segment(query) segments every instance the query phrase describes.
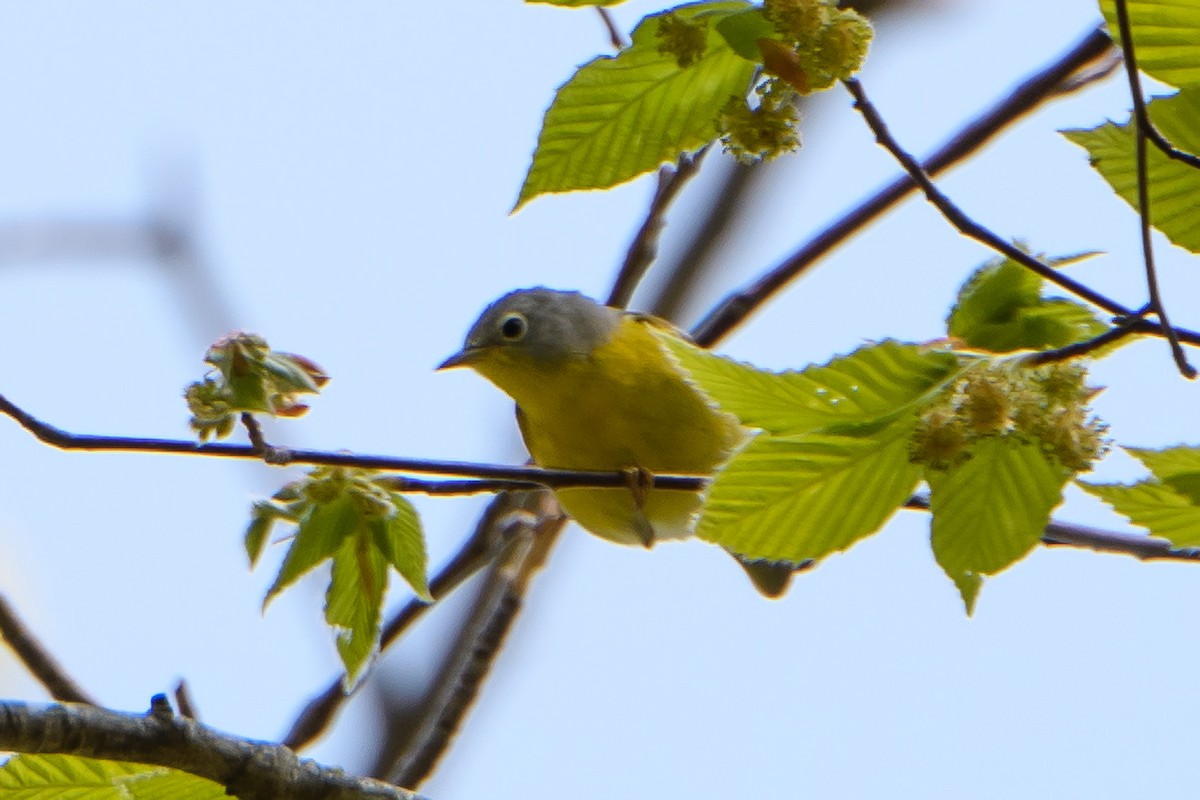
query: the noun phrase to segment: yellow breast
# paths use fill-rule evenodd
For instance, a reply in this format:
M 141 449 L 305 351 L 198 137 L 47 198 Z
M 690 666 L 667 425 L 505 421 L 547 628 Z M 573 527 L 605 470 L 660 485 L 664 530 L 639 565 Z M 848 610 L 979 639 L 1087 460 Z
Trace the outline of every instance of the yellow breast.
M 522 353 L 507 353 L 475 367 L 517 401 L 523 437 L 536 463 L 544 467 L 589 470 L 616 470 L 634 467 L 652 472 L 708 475 L 744 441 L 746 432 L 731 415 L 721 412 L 689 382 L 648 329 L 656 321 L 627 314 L 607 341 L 589 353 L 549 363 L 535 362 Z M 673 538 L 687 535 L 700 503 L 699 493 L 673 490 L 650 490 L 638 505 L 634 492 L 626 489 L 563 489 L 556 493 L 563 507 L 579 524 L 596 534 L 623 543 L 642 543 L 649 523 L 653 538 Z

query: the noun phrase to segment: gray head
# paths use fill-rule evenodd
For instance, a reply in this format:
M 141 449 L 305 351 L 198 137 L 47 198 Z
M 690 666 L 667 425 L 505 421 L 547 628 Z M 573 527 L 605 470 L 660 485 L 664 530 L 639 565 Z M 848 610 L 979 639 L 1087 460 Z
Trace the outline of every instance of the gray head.
M 609 337 L 621 318 L 621 311 L 604 306 L 577 292 L 568 292 L 536 287 L 506 294 L 485 309 L 468 333 L 462 350 L 439 365 L 439 369 L 475 365 L 485 353 L 511 352 L 523 354 L 533 360 L 547 363 L 577 356 L 586 356 Z

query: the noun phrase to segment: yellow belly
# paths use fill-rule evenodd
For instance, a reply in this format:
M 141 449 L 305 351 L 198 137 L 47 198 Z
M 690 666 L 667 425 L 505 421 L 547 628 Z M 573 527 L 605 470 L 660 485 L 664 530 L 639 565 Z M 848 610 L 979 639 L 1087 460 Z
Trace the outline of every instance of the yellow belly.
M 653 323 L 630 315 L 621 322 L 611 340 L 591 355 L 568 359 L 551 366 L 513 363 L 494 365 L 485 374 L 517 401 L 522 433 L 534 461 L 543 467 L 588 470 L 615 470 L 638 468 L 654 473 L 710 475 L 745 439 L 746 432 L 732 416 L 716 409 L 685 377 L 667 357 L 656 339 L 645 327 Z M 641 503 L 632 489 L 578 489 L 556 491 L 562 507 L 584 528 L 609 540 L 639 545 L 649 538 L 676 538 L 688 535 L 702 499 L 698 492 L 659 489 L 642 492 Z

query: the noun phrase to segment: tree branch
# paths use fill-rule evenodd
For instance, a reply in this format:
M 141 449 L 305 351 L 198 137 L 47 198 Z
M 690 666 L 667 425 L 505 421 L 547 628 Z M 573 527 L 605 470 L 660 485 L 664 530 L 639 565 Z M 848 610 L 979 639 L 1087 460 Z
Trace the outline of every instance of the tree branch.
M 0 593 L 0 636 L 30 673 L 49 693 L 53 699 L 65 702 L 74 702 L 95 705 L 96 701 L 72 679 L 23 622 L 5 596 Z
M 1150 308 L 1159 320 L 1163 335 L 1170 344 L 1172 355 L 1181 374 L 1188 378 L 1195 378 L 1196 370 L 1187 360 L 1175 331 L 1170 324 L 1160 291 L 1156 271 L 1151 238 L 1150 207 L 1147 153 L 1147 128 L 1149 121 L 1142 92 L 1126 1 L 1116 0 L 1118 23 L 1123 46 L 1127 77 L 1135 110 L 1135 137 L 1138 205 L 1140 235 Z
M 174 715 L 165 697 L 155 696 L 149 713 L 142 715 L 122 713 L 83 704 L 37 705 L 14 702 L 0 703 L 0 749 L 24 753 L 67 754 L 100 759 L 130 761 L 177 769 L 217 782 L 242 800 L 356 800 L 360 798 L 386 798 L 390 800 L 413 800 L 418 795 L 374 779 L 348 777 L 343 771 L 298 758 L 292 751 L 279 745 L 251 742 L 219 732 L 188 719 Z
M 398 755 L 387 775 L 388 781 L 417 787 L 426 780 L 452 741 L 463 719 L 472 706 L 496 656 L 502 647 L 521 609 L 530 580 L 546 561 L 567 521 L 552 495 L 543 491 L 531 498 L 539 507 L 521 523 L 499 559 L 490 567 L 482 590 L 462 629 L 426 706 L 422 722 L 403 753 Z
M 726 297 L 691 331 L 695 341 L 703 346 L 713 346 L 743 322 L 755 311 L 824 256 L 899 202 L 919 186 L 910 175 L 903 175 L 835 222 L 749 286 Z M 958 132 L 922 164 L 928 175 L 937 175 L 977 150 L 1003 129 L 1047 100 L 1062 93 L 1065 85 L 1076 90 L 1081 84 L 1073 78 L 1084 67 L 1111 52 L 1112 42 L 1105 30 L 1101 27 L 1089 34 L 1056 61 L 1018 85 L 1010 94 Z
M 622 472 L 554 470 L 540 468 L 403 458 L 306 449 L 287 450 L 288 463 L 339 466 L 433 474 L 468 476 L 493 480 L 492 488 L 526 488 L 531 484 L 550 487 L 628 487 L 628 476 Z M 0 413 L 12 418 L 42 442 L 64 450 L 153 453 L 250 459 L 261 459 L 263 454 L 256 446 L 218 443 L 199 444 L 192 441 L 137 437 L 105 436 L 70 433 L 37 419 L 0 395 Z M 664 475 L 653 477 L 651 487 L 692 491 L 703 488 L 706 479 L 698 476 Z
M 917 186 L 922 190 L 931 204 L 962 234 L 974 239 L 1036 273 L 1044 279 L 1113 314 L 1125 317 L 1134 315 L 1134 311 L 1071 278 L 1064 273 L 1032 256 L 973 220 L 946 196 L 934 183 L 913 156 L 903 149 L 890 132 L 877 110 L 867 97 L 860 81 L 852 78 L 842 82 L 855 100 L 855 105 L 880 144 L 897 160 Z
M 607 32 L 611 46 L 618 51 L 624 48 L 627 43 L 625 38 L 617 26 L 611 14 L 608 9 L 602 6 L 597 6 L 596 9 Z
M 674 167 L 664 166 L 659 171 L 657 187 L 645 219 L 631 243 L 607 301 L 606 305 L 623 308 L 628 305 L 638 284 L 657 256 L 659 239 L 666 222 L 666 212 L 683 187 L 696 173 L 710 146 L 706 145 L 695 154 L 682 154 Z
M 1136 126 L 1145 137 L 1169 158 L 1179 161 L 1194 168 L 1200 169 L 1200 156 L 1178 149 L 1154 124 L 1149 115 L 1147 106 L 1140 85 L 1140 80 L 1137 76 L 1138 70 L 1129 14 L 1126 0 L 1117 0 L 1116 7 L 1118 26 L 1119 44 L 1125 56 L 1127 73 L 1130 84 Z
M 1200 561 L 1200 549 L 1187 549 L 1177 548 L 1167 540 L 1139 534 L 1122 533 L 1052 520 L 1045 528 L 1041 542 L 1048 546 L 1069 546 L 1093 550 L 1099 552 L 1129 555 L 1142 560 L 1169 560 Z M 914 494 L 905 504 L 904 508 L 927 511 L 930 507 L 929 497 Z

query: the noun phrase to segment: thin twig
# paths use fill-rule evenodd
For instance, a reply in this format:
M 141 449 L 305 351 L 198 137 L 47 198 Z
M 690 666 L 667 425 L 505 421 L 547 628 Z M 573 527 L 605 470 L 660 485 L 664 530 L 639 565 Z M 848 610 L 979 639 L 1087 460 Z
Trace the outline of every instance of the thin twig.
M 1148 307 L 1137 311 L 1135 316 L 1118 318 L 1114 327 L 1090 339 L 1064 346 L 1060 348 L 1039 352 L 1028 357 L 1028 363 L 1039 364 L 1059 362 L 1086 355 L 1129 336 L 1136 335 L 1146 335 L 1161 336 L 1162 332 L 1160 323 L 1144 319 L 1142 315 L 1148 312 Z M 1184 329 L 1174 329 L 1181 342 L 1194 346 L 1200 346 L 1200 333 Z
M 185 680 L 180 679 L 177 683 L 173 693 L 178 711 L 179 715 L 188 719 L 197 720 L 199 719 L 196 707 L 192 698 L 190 688 Z
M 695 341 L 704 346 L 713 346 L 746 320 L 755 311 L 824 256 L 899 202 L 918 187 L 910 175 L 903 175 L 835 222 L 749 286 L 728 296 L 711 311 L 691 332 Z M 1071 80 L 1081 68 L 1102 57 L 1112 49 L 1112 42 L 1105 30 L 1101 27 L 1089 34 L 1057 60 L 1021 83 L 999 102 L 959 131 L 922 164 L 929 175 L 937 175 L 975 151 L 1006 127 L 1050 98 L 1061 94 L 1064 83 Z M 1076 81 L 1071 88 L 1079 88 Z
M 706 189 L 707 206 L 697 210 L 689 223 L 694 227 L 689 240 L 682 250 L 673 254 L 668 262 L 659 266 L 666 276 L 655 287 L 645 307 L 651 314 L 679 323 L 679 316 L 695 289 L 714 283 L 709 274 L 719 263 L 715 259 L 717 247 L 740 217 L 750 213 L 752 206 L 749 199 L 766 172 L 764 164 L 748 164 L 725 158 L 717 187 Z
M 506 518 L 512 513 L 511 495 L 506 493 L 497 496 L 488 506 L 472 534 L 455 554 L 429 582 L 430 593 L 436 601 L 442 600 L 493 559 L 507 532 Z M 325 689 L 313 697 L 300 712 L 282 743 L 292 749 L 299 750 L 309 745 L 327 729 L 339 711 L 351 696 L 345 692 L 342 679 L 339 675 L 333 679 Z M 397 641 L 419 619 L 434 605 L 413 598 L 384 624 L 381 633 L 380 652 L 384 651 Z M 364 681 L 360 681 L 355 688 L 363 685 Z
M 1126 68 L 1134 74 L 1130 77 L 1131 91 L 1135 120 L 1143 135 L 1170 159 L 1177 160 L 1191 167 L 1200 169 L 1200 156 L 1179 149 L 1158 129 L 1149 116 L 1148 107 L 1140 86 L 1140 80 L 1136 78 L 1138 70 L 1131 24 L 1126 0 L 1117 0 L 1116 7 L 1118 26 L 1119 44 L 1125 55 Z
M 901 147 L 891 133 L 877 110 L 867 97 L 861 83 L 856 79 L 852 78 L 842 82 L 855 100 L 855 105 L 874 134 L 878 143 L 892 155 L 924 193 L 931 204 L 962 234 L 976 240 L 1033 271 L 1043 278 L 1115 315 L 1130 316 L 1134 311 L 1069 277 L 1064 273 L 1032 256 L 973 220 L 946 196 L 933 182 L 914 157 Z
M 706 146 L 694 154 L 682 154 L 674 166 L 663 166 L 659 172 L 657 186 L 645 219 L 630 245 L 606 303 L 610 306 L 623 308 L 628 305 L 638 284 L 657 256 L 659 239 L 666 222 L 666 212 L 685 184 L 696 174 L 710 146 Z
M 271 447 L 266 441 L 260 425 L 252 413 L 248 412 L 242 412 L 239 418 L 246 432 L 252 446 L 261 453 L 267 452 Z
M 6 597 L 0 593 L 0 636 L 30 673 L 47 691 L 53 699 L 64 702 L 75 702 L 96 705 L 96 701 L 73 680 L 20 618 Z
M 433 474 L 454 475 L 496 480 L 505 488 L 526 488 L 530 483 L 551 487 L 628 487 L 628 475 L 622 472 L 557 470 L 528 467 L 400 458 L 306 449 L 287 450 L 290 463 L 339 466 Z M 137 437 L 105 436 L 71 433 L 41 421 L 0 395 L 0 413 L 12 418 L 42 442 L 64 450 L 153 453 L 250 459 L 259 459 L 263 454 L 254 446 L 216 443 L 200 444 L 191 441 Z M 664 475 L 652 477 L 650 485 L 655 488 L 695 491 L 704 487 L 704 478 L 696 476 Z
M 250 741 L 212 729 L 173 713 L 164 695 L 154 697 L 149 714 L 126 714 L 83 704 L 50 705 L 0 702 L 0 750 L 39 754 L 69 754 L 93 758 L 124 761 L 174 768 L 217 782 L 242 800 L 365 800 L 369 798 L 414 800 L 414 793 L 376 780 L 349 776 L 339 768 L 324 767 L 308 759 L 301 759 L 284 746 Z
M 1128 323 L 1111 328 L 1092 338 L 1053 349 L 1041 351 L 1027 357 L 1026 362 L 1033 365 L 1040 365 L 1060 362 L 1088 355 L 1093 352 L 1130 336 L 1137 332 L 1135 324 L 1136 320 L 1132 320 Z
M 399 493 L 414 493 L 441 496 L 482 494 L 511 490 L 525 490 L 538 488 L 543 484 L 509 480 L 489 479 L 476 479 L 431 481 L 399 476 L 390 476 L 376 482 Z
M 1147 138 L 1162 152 L 1170 158 L 1181 162 L 1193 168 L 1200 169 L 1200 156 L 1177 148 L 1154 124 L 1149 116 L 1148 109 L 1144 102 L 1140 103 L 1135 103 L 1135 109 L 1141 109 L 1137 112 Z
M 447 748 L 478 693 L 521 608 L 529 582 L 544 564 L 567 520 L 548 493 L 542 492 L 541 497 L 545 507 L 538 511 L 509 543 L 500 558 L 491 568 L 475 607 L 467 616 L 468 623 L 461 630 L 445 669 L 440 672 L 437 685 L 431 695 L 421 724 L 405 752 L 399 756 L 387 776 L 389 782 L 416 787 L 423 783 Z
M 1147 154 L 1147 126 L 1149 119 L 1145 107 L 1137 64 L 1127 6 L 1125 0 L 1116 0 L 1118 23 L 1124 52 L 1127 76 L 1135 109 L 1135 138 L 1139 223 L 1147 288 L 1149 296 L 1149 305 L 1161 324 L 1163 334 L 1169 343 L 1173 357 L 1180 372 L 1187 378 L 1195 378 L 1196 370 L 1187 360 L 1175 331 L 1170 324 L 1160 291 L 1155 267 L 1151 234 L 1150 205 Z
M 620 50 L 627 46 L 625 38 L 617 26 L 611 14 L 608 9 L 602 6 L 597 6 L 596 9 L 605 27 L 608 34 L 611 46 L 616 50 Z

